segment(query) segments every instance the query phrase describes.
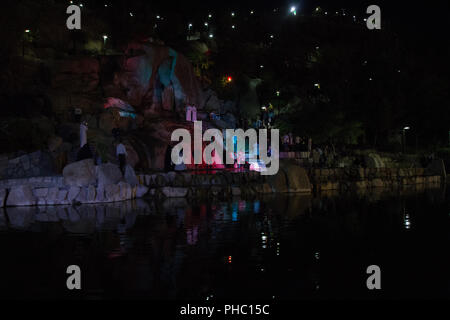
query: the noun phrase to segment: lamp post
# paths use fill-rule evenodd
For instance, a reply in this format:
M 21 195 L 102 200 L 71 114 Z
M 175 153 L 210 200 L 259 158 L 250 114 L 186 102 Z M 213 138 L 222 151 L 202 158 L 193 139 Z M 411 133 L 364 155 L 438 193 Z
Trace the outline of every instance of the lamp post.
M 27 29 L 26 28 L 25 33 L 23 37 L 22 46 L 22 54 L 24 58 L 25 52 L 25 42 L 27 35 L 31 32 L 29 31 L 31 30 Z
M 406 145 L 406 130 L 409 130 L 410 128 L 409 126 L 405 126 L 402 130 L 402 152 L 405 153 Z
M 108 36 L 106 35 L 101 36 L 103 37 L 103 41 L 104 45 L 103 48 L 104 46 L 104 53 L 106 56 L 106 42 L 108 38 Z

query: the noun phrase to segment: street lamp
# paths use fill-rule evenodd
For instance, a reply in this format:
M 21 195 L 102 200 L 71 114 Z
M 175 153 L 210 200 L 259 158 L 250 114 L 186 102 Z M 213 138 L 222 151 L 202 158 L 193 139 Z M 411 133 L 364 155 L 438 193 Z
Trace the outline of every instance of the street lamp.
M 24 35 L 22 41 L 22 55 L 24 58 L 25 52 L 25 39 L 26 35 Z M 30 29 L 26 29 L 25 32 L 25 34 L 29 34 L 30 33 Z
M 103 35 L 102 37 L 104 42 L 104 47 L 103 45 L 104 49 L 104 54 L 106 54 L 106 42 L 108 38 L 108 36 L 107 35 Z
M 405 153 L 406 143 L 406 130 L 410 130 L 410 127 L 409 126 L 405 126 L 402 131 L 402 145 L 403 153 Z
M 290 14 L 291 12 L 294 16 L 295 15 L 297 14 L 297 10 L 296 6 L 291 6 L 290 10 Z

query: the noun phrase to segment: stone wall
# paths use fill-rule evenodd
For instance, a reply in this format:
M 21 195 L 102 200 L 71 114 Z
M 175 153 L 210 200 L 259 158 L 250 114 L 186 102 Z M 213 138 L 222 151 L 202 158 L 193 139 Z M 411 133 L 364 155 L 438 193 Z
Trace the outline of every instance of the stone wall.
M 63 176 L 58 176 L 36 177 L 20 179 L 9 179 L 0 181 L 0 207 L 35 206 L 84 204 L 106 203 L 122 201 L 134 199 L 142 196 L 147 193 L 148 189 L 144 186 L 137 184 L 137 179 L 132 168 L 128 166 L 124 177 L 117 165 L 109 164 L 95 166 L 92 159 L 88 159 L 70 164 L 64 168 Z
M 0 158 L 0 179 L 21 178 L 50 175 L 54 173 L 53 163 L 50 155 L 46 153 L 41 151 L 36 152 L 15 157 L 9 157 L 5 155 Z
M 298 166 L 287 163 L 281 164 L 279 172 L 273 176 L 263 176 L 256 172 L 240 172 L 218 171 L 214 173 L 207 173 L 199 174 L 184 172 L 172 172 L 166 173 L 144 174 L 138 175 L 139 183 L 149 188 L 149 195 L 160 198 L 199 197 L 226 198 L 236 196 L 250 197 L 260 194 L 283 193 L 303 193 L 310 194 L 312 190 L 311 185 L 306 170 Z
M 441 176 L 434 174 L 430 174 L 425 168 L 413 168 L 407 169 L 403 168 L 336 168 L 334 169 L 310 169 L 309 174 L 312 183 L 316 191 L 337 190 L 343 191 L 350 190 L 380 188 L 401 188 L 405 186 L 422 186 L 439 185 L 441 182 Z

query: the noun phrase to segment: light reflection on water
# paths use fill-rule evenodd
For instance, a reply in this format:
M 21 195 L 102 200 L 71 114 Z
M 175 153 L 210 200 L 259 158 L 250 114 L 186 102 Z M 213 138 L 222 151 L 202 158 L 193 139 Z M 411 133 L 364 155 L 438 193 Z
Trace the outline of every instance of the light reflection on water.
M 190 203 L 184 199 L 174 199 L 158 202 L 140 200 L 115 204 L 66 207 L 9 208 L 0 214 L 0 273 L 10 275 L 6 281 L 0 282 L 2 297 L 73 298 L 105 298 L 114 297 L 164 299 L 188 298 L 193 299 L 239 298 L 270 299 L 282 299 L 412 297 L 450 297 L 450 282 L 447 272 L 449 265 L 449 202 L 444 190 L 430 190 L 423 193 L 399 196 L 370 194 L 357 196 L 343 196 L 327 195 L 320 197 L 278 195 L 249 200 L 236 199 L 228 202 L 210 202 Z M 83 292 L 75 294 L 65 290 L 66 275 L 65 268 L 72 264 L 80 265 L 83 275 Z M 371 264 L 379 264 L 383 273 L 383 291 L 379 293 L 368 292 L 365 286 L 367 276 L 364 271 Z

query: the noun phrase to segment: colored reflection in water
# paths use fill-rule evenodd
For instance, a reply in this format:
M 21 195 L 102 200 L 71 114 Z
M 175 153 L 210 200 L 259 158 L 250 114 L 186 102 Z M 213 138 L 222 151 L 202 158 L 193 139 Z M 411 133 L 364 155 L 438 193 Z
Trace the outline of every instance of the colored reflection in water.
M 235 199 L 228 202 L 211 202 L 190 203 L 184 199 L 173 199 L 160 202 L 142 201 L 92 206 L 66 207 L 7 208 L 0 216 L 0 273 L 9 275 L 8 280 L 0 283 L 1 295 L 9 297 L 72 297 L 65 288 L 65 268 L 71 264 L 79 264 L 85 277 L 84 298 L 133 297 L 153 299 L 192 298 L 196 299 L 237 298 L 271 299 L 352 298 L 371 297 L 365 287 L 365 268 L 371 264 L 380 264 L 382 270 L 388 270 L 384 283 L 383 297 L 420 297 L 424 293 L 438 297 L 448 297 L 449 279 L 447 272 L 449 266 L 450 223 L 448 194 L 437 190 L 408 195 L 359 195 L 347 196 L 325 195 L 321 197 L 278 195 L 249 200 Z M 38 279 L 29 272 L 30 268 L 40 273 Z

